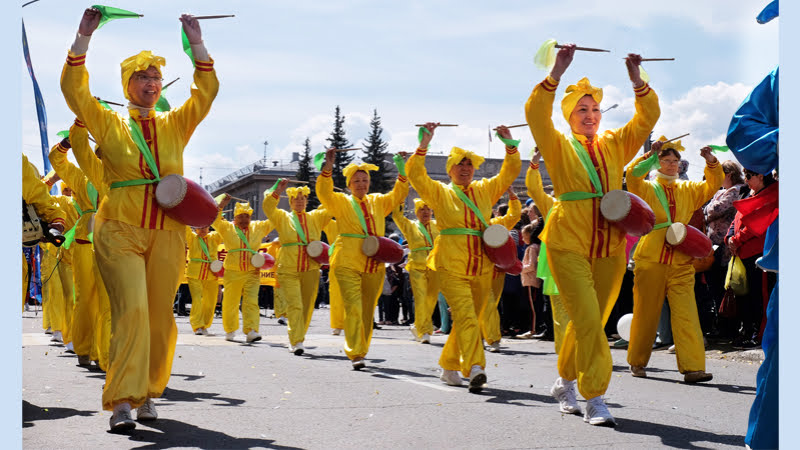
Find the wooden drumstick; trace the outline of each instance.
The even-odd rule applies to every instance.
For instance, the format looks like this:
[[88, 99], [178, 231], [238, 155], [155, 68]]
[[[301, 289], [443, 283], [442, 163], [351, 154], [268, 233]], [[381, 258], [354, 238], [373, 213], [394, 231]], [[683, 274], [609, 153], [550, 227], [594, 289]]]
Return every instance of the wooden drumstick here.
[[309, 182], [307, 181], [300, 180], [296, 180], [288, 179], [287, 181], [291, 183], [304, 184], [309, 184]]
[[162, 91], [166, 89], [174, 83], [180, 79], [180, 77], [179, 77], [174, 80], [170, 82], [162, 87]]
[[[456, 127], [459, 125], [455, 124], [437, 124], [437, 127]], [[416, 124], [414, 126], [419, 127], [423, 127], [426, 125], [424, 124]]]
[[680, 136], [670, 139], [666, 141], [661, 141], [664, 143], [668, 143], [679, 139], [686, 136], [690, 135], [690, 133], [687, 133]]
[[[575, 47], [575, 50], [585, 51], [594, 52], [610, 52], [610, 50], [600, 49], [596, 48], [582, 47]], [[564, 45], [558, 44], [554, 47], [559, 49], [564, 47]]]
[[102, 99], [99, 97], [95, 97], [98, 101], [102, 101], [109, 104], [119, 106], [126, 106], [122, 104]]
[[[514, 125], [510, 126], [506, 126], [506, 128], [510, 129], [513, 128], [524, 127], [529, 125], [526, 123], [523, 124]], [[495, 127], [497, 128], [493, 128], [493, 130], [496, 130], [500, 127]]]
[[239, 198], [234, 196], [229, 196], [232, 198], [230, 199], [236, 200], [241, 202], [245, 202], [249, 203], [249, 201], [244, 199]]
[[[640, 61], [644, 62], [649, 61], [673, 61], [676, 59], [674, 58], [644, 58]], [[625, 59], [627, 58], [622, 58]]]
[[[358, 150], [362, 150], [362, 148], [348, 148], [346, 149], [335, 149], [336, 152], [345, 152]], [[329, 150], [331, 149], [326, 149]]]
[[196, 16], [192, 16], [194, 19], [199, 20], [213, 19], [228, 18], [235, 17], [235, 15], [230, 14], [232, 15], [216, 15]]

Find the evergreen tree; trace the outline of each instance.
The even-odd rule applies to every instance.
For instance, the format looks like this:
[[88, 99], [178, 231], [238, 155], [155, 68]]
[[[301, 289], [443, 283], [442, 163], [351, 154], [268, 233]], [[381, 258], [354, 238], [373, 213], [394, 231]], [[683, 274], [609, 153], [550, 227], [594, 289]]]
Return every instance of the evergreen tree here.
[[306, 181], [310, 182], [306, 185], [310, 188], [310, 193], [308, 199], [308, 210], [316, 209], [320, 203], [316, 196], [315, 187], [314, 167], [312, 161], [313, 159], [311, 155], [310, 139], [307, 137], [304, 143], [304, 151], [298, 165], [297, 180]]
[[391, 164], [384, 159], [389, 155], [388, 149], [388, 143], [383, 140], [381, 135], [383, 131], [380, 118], [377, 114], [377, 110], [374, 110], [373, 118], [370, 123], [370, 132], [364, 144], [366, 156], [363, 159], [364, 162], [373, 164], [377, 166], [378, 170], [370, 173], [370, 192], [376, 192], [385, 193], [391, 190], [393, 184], [388, 173], [387, 173]]
[[[326, 139], [328, 143], [328, 148], [334, 148], [341, 149], [350, 148], [350, 144], [345, 135], [344, 125], [345, 117], [340, 112], [340, 108], [337, 104], [335, 111], [335, 116], [334, 127], [329, 138]], [[348, 152], [336, 152], [333, 170], [333, 177], [334, 185], [343, 189], [347, 187], [345, 178], [342, 172], [345, 167], [354, 160], [354, 155]]]

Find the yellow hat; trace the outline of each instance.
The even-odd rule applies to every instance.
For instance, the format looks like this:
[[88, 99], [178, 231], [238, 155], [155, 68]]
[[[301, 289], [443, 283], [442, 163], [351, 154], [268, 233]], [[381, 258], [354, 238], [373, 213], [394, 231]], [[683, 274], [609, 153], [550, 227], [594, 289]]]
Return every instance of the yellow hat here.
[[455, 165], [459, 164], [465, 158], [470, 160], [475, 170], [479, 169], [480, 165], [484, 162], [484, 158], [471, 151], [462, 149], [458, 147], [453, 147], [446, 162], [446, 172], [449, 174], [451, 168]]
[[588, 78], [584, 77], [575, 85], [568, 86], [566, 90], [566, 94], [562, 100], [561, 105], [563, 116], [569, 123], [569, 117], [580, 99], [586, 95], [590, 95], [598, 104], [602, 101], [603, 95], [602, 88], [597, 88], [591, 85]]
[[128, 95], [128, 86], [130, 79], [135, 72], [147, 70], [151, 66], [156, 68], [161, 75], [161, 69], [166, 63], [164, 58], [159, 56], [153, 55], [151, 51], [147, 50], [126, 59], [121, 63], [123, 92], [127, 100], [131, 100]]
[[241, 214], [245, 214], [252, 215], [253, 211], [248, 202], [238, 202], [235, 204], [234, 213], [234, 217], [239, 215]]
[[426, 202], [425, 202], [420, 198], [414, 198], [413, 200], [414, 204], [414, 208], [415, 214], [418, 214], [419, 210], [423, 207], [427, 206], [429, 207]]
[[364, 171], [369, 177], [369, 171], [373, 171], [378, 170], [377, 166], [373, 164], [365, 163], [359, 164], [351, 163], [346, 167], [344, 168], [343, 173], [346, 179], [346, 185], [349, 186], [352, 177], [356, 172], [360, 171]]
[[[664, 144], [663, 145], [661, 149], [662, 151], [668, 149], [673, 149], [679, 152], [683, 152], [685, 149], [681, 144], [681, 140], [677, 140]], [[665, 136], [661, 136], [657, 141], [661, 141], [661, 142], [669, 140]]]
[[286, 193], [288, 197], [290, 202], [301, 193], [307, 197], [310, 195], [310, 188], [307, 186], [302, 186], [298, 187], [286, 188]]

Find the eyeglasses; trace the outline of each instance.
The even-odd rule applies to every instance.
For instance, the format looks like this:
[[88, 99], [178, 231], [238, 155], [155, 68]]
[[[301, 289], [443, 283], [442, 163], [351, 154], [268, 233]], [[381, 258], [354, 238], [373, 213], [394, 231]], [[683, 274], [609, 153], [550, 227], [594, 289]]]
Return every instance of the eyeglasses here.
[[750, 179], [757, 174], [749, 173], [745, 173], [745, 179], [749, 180]]
[[134, 74], [132, 78], [136, 81], [139, 82], [147, 82], [151, 81], [155, 83], [161, 83], [163, 82], [163, 78], [159, 77], [152, 77], [147, 75], [141, 74]]
[[680, 163], [680, 160], [674, 159], [661, 159], [660, 162], [670, 165], [676, 165]]

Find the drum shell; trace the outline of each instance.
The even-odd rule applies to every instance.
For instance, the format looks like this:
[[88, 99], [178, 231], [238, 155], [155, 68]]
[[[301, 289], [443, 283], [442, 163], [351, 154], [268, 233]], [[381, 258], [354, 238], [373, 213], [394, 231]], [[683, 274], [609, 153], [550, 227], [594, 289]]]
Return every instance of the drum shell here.
[[[186, 178], [176, 174], [170, 174], [163, 178], [161, 182], [156, 186], [156, 199], [159, 205], [168, 216], [186, 225], [197, 228], [209, 226], [214, 222], [218, 213], [218, 208], [216, 203], [209, 193], [198, 184]], [[181, 189], [175, 192], [165, 192], [166, 186], [172, 187], [176, 185], [174, 180], [165, 181], [170, 177], [179, 177], [184, 181], [178, 181], [178, 184], [185, 183], [185, 191]]]
[[[484, 249], [489, 259], [501, 270], [506, 271], [514, 266], [515, 262], [518, 261], [516, 245], [510, 235], [507, 229], [501, 225], [492, 225], [485, 230], [483, 235]], [[498, 247], [494, 247], [487, 243], [487, 235], [494, 232], [498, 232], [502, 229], [506, 233], [507, 237], [503, 244]]]
[[362, 245], [362, 252], [367, 256], [380, 262], [394, 264], [402, 261], [404, 255], [404, 251], [402, 246], [396, 242], [388, 238], [379, 236], [368, 236], [364, 241]]
[[[275, 262], [275, 258], [271, 255], [265, 252], [259, 252], [251, 257], [251, 264], [255, 267], [260, 270], [268, 270], [274, 266]], [[260, 254], [264, 259], [264, 263], [259, 266], [255, 260]]]
[[[219, 278], [224, 277], [224, 271], [225, 273], [223, 261], [219, 260], [215, 260], [210, 263], [210, 267], [209, 268], [212, 273]], [[215, 271], [215, 266], [219, 265], [219, 270]]]
[[710, 239], [698, 229], [690, 225], [685, 225], [681, 223], [675, 223], [670, 227], [681, 226], [685, 226], [686, 232], [684, 239], [679, 242], [671, 243], [669, 237], [672, 236], [668, 232], [665, 238], [668, 244], [678, 251], [694, 258], [704, 258], [710, 254], [713, 248], [713, 245]]
[[[640, 237], [652, 231], [655, 224], [655, 214], [647, 203], [635, 194], [626, 191], [618, 190], [613, 190], [606, 194], [601, 201], [601, 212], [606, 219], [616, 227], [622, 230], [626, 233], [632, 236]], [[620, 218], [609, 218], [606, 214], [605, 210], [609, 207], [608, 203], [612, 201], [625, 201], [627, 205], [627, 214]], [[625, 193], [624, 197], [619, 193]], [[626, 198], [628, 200], [616, 200]]]
[[517, 258], [515, 262], [510, 268], [503, 270], [503, 271], [508, 274], [513, 275], [517, 275], [521, 274], [523, 266], [522, 267], [522, 263], [523, 262], [518, 259]]
[[[326, 243], [318, 240], [309, 243], [306, 247], [306, 251], [311, 259], [322, 265], [329, 265], [329, 250], [330, 246]], [[314, 255], [319, 248], [320, 253], [316, 256]]]

